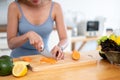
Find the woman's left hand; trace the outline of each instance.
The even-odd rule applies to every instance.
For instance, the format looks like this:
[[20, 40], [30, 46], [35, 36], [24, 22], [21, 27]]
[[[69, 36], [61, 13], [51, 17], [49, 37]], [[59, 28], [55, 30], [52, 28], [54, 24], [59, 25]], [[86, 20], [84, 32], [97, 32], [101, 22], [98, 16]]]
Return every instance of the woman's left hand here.
[[61, 60], [64, 59], [64, 54], [62, 50], [59, 46], [55, 46], [51, 51], [51, 52], [55, 59], [56, 58], [57, 60]]

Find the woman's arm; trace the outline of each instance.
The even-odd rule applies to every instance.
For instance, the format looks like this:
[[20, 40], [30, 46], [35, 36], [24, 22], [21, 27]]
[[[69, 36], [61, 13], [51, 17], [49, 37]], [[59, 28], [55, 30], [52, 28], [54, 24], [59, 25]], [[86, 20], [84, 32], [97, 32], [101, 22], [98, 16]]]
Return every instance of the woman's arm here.
[[67, 35], [67, 31], [64, 23], [63, 15], [61, 7], [58, 3], [55, 3], [54, 8], [53, 10], [55, 11], [53, 11], [55, 15], [54, 21], [55, 20], [57, 32], [58, 32], [59, 40], [60, 40], [58, 44], [52, 49], [52, 53], [54, 57], [58, 60], [63, 59], [64, 58], [63, 49], [65, 49], [66, 48], [68, 44], [68, 40], [66, 39], [68, 39]]
[[25, 34], [21, 36], [17, 37], [18, 26], [19, 18], [19, 11], [17, 5], [16, 6], [15, 2], [14, 2], [10, 4], [8, 8], [8, 17], [7, 30], [7, 35], [8, 45], [10, 49], [13, 49], [20, 46], [28, 40], [27, 36], [25, 35], [27, 34]]
[[19, 20], [21, 17], [21, 15], [17, 6], [15, 2], [14, 2], [10, 4], [8, 10], [8, 22], [7, 31], [7, 35], [8, 45], [10, 49], [13, 49], [18, 47], [22, 45], [28, 40], [30, 41], [30, 44], [34, 46], [37, 50], [41, 51], [42, 50], [41, 45], [45, 46], [44, 45], [42, 39], [38, 34], [32, 31], [30, 31], [22, 35], [18, 36], [17, 37], [18, 30], [18, 26]]
[[62, 48], [63, 49], [65, 49], [67, 47], [68, 43], [67, 30], [65, 25], [62, 11], [61, 6], [57, 3], [56, 2], [55, 9], [55, 14], [56, 14], [55, 18], [56, 26], [59, 37], [60, 43], [59, 41], [58, 46]]

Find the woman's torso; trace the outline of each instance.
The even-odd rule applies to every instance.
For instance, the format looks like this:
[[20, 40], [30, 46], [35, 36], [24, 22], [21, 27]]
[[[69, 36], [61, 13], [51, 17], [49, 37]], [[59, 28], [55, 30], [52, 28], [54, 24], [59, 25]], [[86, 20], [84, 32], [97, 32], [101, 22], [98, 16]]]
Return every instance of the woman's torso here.
[[[48, 43], [49, 36], [53, 29], [53, 22], [54, 22], [51, 15], [52, 15], [53, 3], [53, 2], [49, 4], [51, 6], [47, 8], [43, 8], [47, 10], [48, 11], [45, 11], [47, 13], [45, 14], [43, 14], [47, 17], [44, 17], [42, 13], [41, 13], [40, 17], [38, 13], [32, 12], [33, 13], [34, 13], [33, 17], [29, 15], [27, 15], [27, 12], [29, 12], [29, 10], [25, 10], [25, 9], [24, 5], [21, 4], [16, 1], [16, 3], [20, 12], [21, 16], [19, 20], [18, 29], [18, 36], [22, 35], [28, 32], [29, 31], [34, 31], [40, 35], [43, 39], [45, 47], [46, 48], [48, 48], [47, 42]], [[28, 40], [27, 42], [20, 47], [13, 50], [11, 54], [12, 57], [17, 57], [27, 55], [36, 54], [40, 53], [31, 45], [30, 44]], [[37, 14], [38, 18], [39, 19], [35, 18]], [[44, 10], [42, 12], [44, 13]]]

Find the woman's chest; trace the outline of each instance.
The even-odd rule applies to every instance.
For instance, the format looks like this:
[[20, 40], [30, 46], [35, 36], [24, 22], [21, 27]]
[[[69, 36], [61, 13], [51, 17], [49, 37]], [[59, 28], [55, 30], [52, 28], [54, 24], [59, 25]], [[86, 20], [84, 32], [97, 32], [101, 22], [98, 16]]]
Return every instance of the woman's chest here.
[[27, 11], [24, 13], [24, 17], [25, 17], [27, 21], [34, 25], [40, 25], [44, 23], [50, 16], [49, 12], [45, 10], [46, 11]]
[[52, 32], [53, 28], [54, 21], [50, 18], [49, 18], [44, 22], [41, 24], [35, 25], [31, 23], [23, 17], [22, 17], [19, 22], [19, 25], [18, 29], [20, 34], [23, 34], [30, 31], [34, 31], [38, 33], [38, 34], [47, 35]]

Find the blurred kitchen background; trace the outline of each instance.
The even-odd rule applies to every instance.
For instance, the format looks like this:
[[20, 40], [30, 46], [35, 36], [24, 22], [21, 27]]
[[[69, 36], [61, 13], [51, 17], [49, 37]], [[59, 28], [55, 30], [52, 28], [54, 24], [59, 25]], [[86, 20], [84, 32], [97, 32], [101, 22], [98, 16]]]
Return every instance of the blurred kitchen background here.
[[[87, 36], [91, 37], [105, 35], [107, 34], [106, 31], [110, 31], [114, 32], [119, 35], [120, 29], [120, 0], [52, 0], [60, 3], [63, 11], [65, 23], [68, 28], [69, 28], [68, 31], [69, 41], [70, 43], [66, 50], [67, 51], [71, 51], [71, 47], [72, 47], [71, 43], [71, 39], [74, 37], [81, 36]], [[4, 54], [8, 54], [9, 55], [11, 51], [8, 47], [7, 44], [6, 33], [5, 28], [7, 24], [7, 11], [9, 3], [15, 0], [0, 0], [0, 55]], [[85, 51], [96, 50], [97, 45], [97, 41], [90, 41], [79, 51]], [[53, 31], [51, 35], [53, 35], [55, 36], [51, 36], [49, 43], [50, 44], [50, 48], [52, 48], [58, 40], [58, 38], [54, 35], [57, 35], [56, 31]], [[80, 41], [76, 43], [76, 50], [82, 43], [82, 41]], [[91, 29], [91, 25], [93, 25], [92, 27]], [[94, 27], [96, 28], [93, 28]]]

